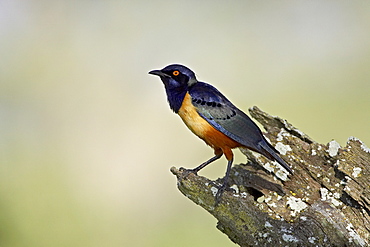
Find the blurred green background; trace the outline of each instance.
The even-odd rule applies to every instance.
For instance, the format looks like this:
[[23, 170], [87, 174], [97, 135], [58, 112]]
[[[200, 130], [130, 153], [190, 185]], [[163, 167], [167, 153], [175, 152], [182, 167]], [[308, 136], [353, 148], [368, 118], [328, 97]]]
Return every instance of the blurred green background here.
[[[255, 104], [271, 114], [284, 118], [319, 142], [326, 143], [334, 139], [344, 146], [349, 136], [356, 136], [369, 145], [370, 141], [370, 31], [370, 3], [366, 1], [115, 1], [60, 1], [0, 0], [0, 246], [236, 246], [215, 227], [216, 221], [202, 209], [177, 192], [175, 178], [169, 171], [171, 166], [195, 167], [213, 155], [212, 150], [190, 133], [182, 122], [168, 107], [163, 86], [159, 78], [148, 75], [149, 70], [161, 68], [172, 63], [182, 63], [193, 69], [200, 80], [212, 83], [244, 111]], [[224, 175], [227, 162], [223, 159], [200, 173], [213, 179]], [[245, 162], [244, 158], [237, 152], [236, 163]]]

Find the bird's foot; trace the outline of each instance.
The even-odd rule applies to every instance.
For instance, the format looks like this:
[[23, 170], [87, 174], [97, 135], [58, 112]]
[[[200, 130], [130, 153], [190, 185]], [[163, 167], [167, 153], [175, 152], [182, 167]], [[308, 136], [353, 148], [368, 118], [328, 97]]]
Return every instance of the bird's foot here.
[[183, 179], [187, 178], [190, 174], [194, 174], [197, 175], [197, 170], [193, 169], [187, 169], [182, 167], [179, 169], [183, 172], [182, 173], [181, 179]]
[[223, 194], [226, 189], [227, 188], [226, 183], [223, 183], [218, 189], [218, 190], [215, 196], [215, 206], [216, 206], [221, 202], [221, 198]]

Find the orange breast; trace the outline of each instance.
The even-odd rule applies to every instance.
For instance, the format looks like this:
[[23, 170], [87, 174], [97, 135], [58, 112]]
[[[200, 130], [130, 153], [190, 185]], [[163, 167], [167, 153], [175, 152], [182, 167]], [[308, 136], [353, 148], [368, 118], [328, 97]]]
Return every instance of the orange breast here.
[[181, 107], [178, 113], [188, 128], [196, 135], [205, 141], [209, 145], [215, 149], [222, 149], [223, 151], [241, 146], [239, 143], [226, 136], [226, 135], [216, 129], [212, 126], [204, 119], [199, 115], [194, 106], [191, 102], [191, 96], [187, 93], [184, 99]]

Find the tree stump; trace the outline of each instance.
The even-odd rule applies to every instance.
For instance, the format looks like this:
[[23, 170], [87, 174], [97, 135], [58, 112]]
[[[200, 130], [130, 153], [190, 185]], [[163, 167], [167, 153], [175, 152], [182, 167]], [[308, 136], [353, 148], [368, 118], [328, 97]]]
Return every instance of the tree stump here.
[[218, 220], [217, 228], [228, 236], [232, 241], [241, 246], [370, 246], [370, 150], [359, 140], [353, 137], [349, 138], [346, 147], [341, 147], [337, 142], [332, 141], [325, 145], [317, 143], [308, 136], [281, 118], [269, 115], [256, 107], [249, 110], [252, 117], [262, 124], [266, 131], [265, 135], [290, 165], [294, 171], [294, 175], [288, 175], [280, 165], [256, 153], [246, 150], [241, 150], [248, 158], [248, 164], [233, 165], [231, 173], [228, 190], [224, 192], [220, 203], [215, 206], [215, 195], [223, 179], [212, 181], [204, 177], [193, 174], [184, 173], [184, 169], [171, 168], [172, 173], [177, 176], [179, 190], [188, 198], [209, 212]]

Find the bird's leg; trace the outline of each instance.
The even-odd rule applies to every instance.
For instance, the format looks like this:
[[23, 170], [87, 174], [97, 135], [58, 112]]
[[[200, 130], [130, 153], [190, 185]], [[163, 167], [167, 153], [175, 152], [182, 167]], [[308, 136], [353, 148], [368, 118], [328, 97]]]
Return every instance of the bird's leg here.
[[222, 152], [221, 154], [217, 154], [213, 157], [200, 165], [197, 167], [193, 169], [186, 169], [184, 172], [184, 177], [186, 177], [191, 173], [197, 174], [197, 172], [198, 172], [205, 167], [211, 163], [218, 159], [222, 156]]
[[230, 173], [233, 161], [233, 155], [232, 150], [228, 147], [224, 147], [222, 150], [225, 156], [228, 161], [225, 177], [224, 176], [223, 182], [221, 186], [218, 190], [215, 197], [215, 206], [217, 206], [221, 200], [222, 195], [225, 190], [227, 186]]
[[186, 169], [185, 172], [184, 177], [186, 177], [191, 173], [197, 174], [197, 172], [198, 172], [205, 167], [211, 163], [217, 160], [222, 157], [223, 151], [220, 149], [215, 149], [214, 154], [215, 152], [215, 156], [203, 163], [197, 167], [193, 169]]
[[215, 161], [221, 157], [222, 156], [222, 152], [221, 154], [217, 154], [213, 157], [200, 165], [197, 167], [193, 169], [189, 169], [194, 173], [197, 174], [197, 172], [198, 172], [205, 167], [211, 163]]
[[219, 203], [221, 199], [221, 197], [227, 186], [230, 173], [233, 161], [233, 158], [230, 159], [232, 160], [228, 160], [228, 163], [226, 173], [224, 178], [221, 187], [219, 187], [215, 197], [215, 205], [217, 206]]

